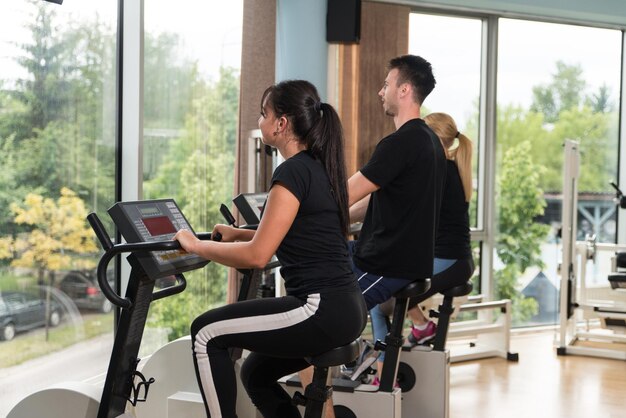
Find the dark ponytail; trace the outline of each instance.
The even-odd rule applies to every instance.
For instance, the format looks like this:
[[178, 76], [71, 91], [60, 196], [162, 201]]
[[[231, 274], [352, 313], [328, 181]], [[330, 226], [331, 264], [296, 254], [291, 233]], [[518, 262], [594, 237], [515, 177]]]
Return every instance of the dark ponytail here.
[[320, 103], [321, 116], [319, 121], [313, 126], [306, 139], [310, 150], [323, 164], [329, 178], [334, 197], [339, 207], [341, 225], [343, 232], [347, 235], [349, 227], [349, 215], [346, 168], [345, 164], [343, 130], [338, 114], [332, 106], [324, 102]]
[[289, 80], [277, 84], [268, 88], [263, 94], [261, 103], [266, 102], [273, 110], [276, 116], [286, 116], [290, 121], [294, 135], [306, 146], [310, 153], [322, 163], [330, 182], [331, 191], [339, 209], [341, 227], [346, 236], [349, 229], [349, 219], [347, 181], [344, 152], [343, 130], [338, 114], [332, 106], [322, 102], [316, 89], [310, 82], [303, 80]]

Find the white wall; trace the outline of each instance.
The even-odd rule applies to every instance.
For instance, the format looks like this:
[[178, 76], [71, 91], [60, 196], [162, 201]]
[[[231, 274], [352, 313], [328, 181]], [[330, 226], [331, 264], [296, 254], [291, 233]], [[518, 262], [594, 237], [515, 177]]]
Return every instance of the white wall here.
[[327, 0], [277, 0], [276, 47], [276, 81], [291, 79], [305, 79], [313, 83], [317, 88], [323, 101], [326, 99], [328, 48], [326, 41], [326, 20]]

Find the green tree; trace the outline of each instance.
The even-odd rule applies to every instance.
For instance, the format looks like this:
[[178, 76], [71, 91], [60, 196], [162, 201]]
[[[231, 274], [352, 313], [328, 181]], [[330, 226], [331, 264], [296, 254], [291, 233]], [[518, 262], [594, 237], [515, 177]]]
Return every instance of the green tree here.
[[[181, 136], [171, 141], [165, 153], [167, 159], [159, 166], [155, 177], [144, 182], [144, 193], [147, 198], [174, 197], [196, 231], [210, 231], [215, 224], [224, 222], [219, 210], [220, 204], [231, 201], [232, 197], [239, 89], [238, 75], [234, 69], [221, 69], [219, 81], [213, 83], [197, 80], [195, 90], [199, 97], [193, 100]], [[227, 268], [211, 263], [201, 270], [189, 273], [188, 288], [183, 294], [165, 300], [152, 307], [150, 323], [170, 329], [169, 340], [188, 334], [191, 320], [210, 307], [223, 303], [226, 294]]]
[[617, 162], [614, 150], [617, 144], [617, 130], [611, 127], [616, 126], [616, 117], [609, 87], [605, 84], [599, 87], [597, 91], [588, 95], [581, 65], [569, 65], [557, 60], [556, 71], [550, 84], [533, 87], [533, 102], [529, 111], [543, 118], [542, 126], [543, 134], [531, 133], [528, 138], [532, 143], [531, 151], [535, 162], [548, 168], [541, 185], [545, 190], [559, 191], [561, 187], [561, 153], [557, 150], [567, 138], [578, 141], [581, 146], [581, 170], [579, 190], [596, 192], [609, 190], [608, 182], [616, 177]]
[[556, 72], [551, 83], [545, 86], [537, 86], [533, 87], [533, 102], [530, 109], [532, 111], [543, 114], [546, 122], [552, 123], [558, 120], [559, 115], [562, 110], [570, 109], [579, 105], [584, 98], [583, 94], [586, 84], [582, 76], [583, 71], [580, 65], [568, 65], [561, 61], [556, 61]]
[[591, 108], [592, 113], [610, 113], [614, 111], [615, 106], [611, 99], [611, 95], [610, 88], [606, 84], [602, 84], [604, 85], [600, 86], [597, 93], [592, 93], [586, 100], [586, 105]]
[[495, 273], [496, 297], [512, 299], [514, 307], [514, 320], [519, 323], [523, 322], [538, 311], [537, 302], [533, 299], [526, 299], [517, 289], [517, 279], [531, 266], [544, 267], [541, 258], [541, 246], [547, 235], [550, 226], [535, 222], [536, 218], [542, 215], [546, 205], [542, 190], [539, 185], [543, 169], [533, 162], [530, 152], [530, 141], [524, 141], [506, 150], [499, 169], [497, 209], [499, 218], [499, 231], [496, 244], [496, 252], [505, 267]]
[[155, 35], [145, 32], [144, 43], [144, 126], [148, 130], [154, 128], [163, 129], [177, 129], [184, 125], [194, 99], [200, 97], [202, 90], [196, 90], [197, 83], [201, 83], [196, 63], [179, 54], [181, 41], [178, 35], [166, 32]]
[[[592, 192], [611, 191], [609, 182], [617, 178], [617, 155], [616, 148], [618, 141], [616, 115], [611, 113], [598, 113], [586, 106], [563, 110], [549, 135], [549, 141], [553, 144], [563, 144], [565, 139], [574, 140], [580, 143], [580, 172], [578, 189], [582, 192]], [[561, 177], [562, 163], [558, 163], [553, 166], [549, 166], [553, 172]], [[553, 149], [548, 152], [552, 152], [562, 160], [562, 150]], [[560, 190], [562, 186], [559, 181], [558, 187], [551, 190]], [[541, 150], [544, 154], [547, 150]]]
[[617, 163], [615, 149], [617, 145], [617, 116], [609, 87], [603, 84], [595, 93], [587, 94], [583, 72], [580, 65], [570, 65], [558, 61], [551, 81], [545, 85], [535, 86], [533, 90], [533, 101], [529, 110], [516, 106], [498, 107], [498, 148], [506, 150], [524, 140], [531, 142], [530, 152], [534, 162], [546, 169], [539, 185], [545, 190], [559, 192], [562, 186], [562, 155], [561, 148], [565, 139], [577, 140], [581, 146], [581, 170], [579, 190], [592, 192], [609, 191], [608, 181], [616, 178]]
[[[4, 81], [0, 93], [0, 103], [4, 111], [0, 114], [0, 148], [3, 152], [0, 161], [10, 174], [0, 176], [0, 207], [8, 208], [11, 202], [21, 202], [28, 192], [33, 192], [49, 197], [57, 197], [62, 187], [69, 187], [82, 197], [95, 211], [104, 211], [112, 202], [115, 160], [114, 149], [115, 90], [114, 85], [115, 39], [111, 30], [97, 18], [89, 21], [70, 21], [62, 25], [56, 23], [56, 12], [39, 1], [33, 3], [32, 17], [25, 26], [31, 32], [31, 40], [18, 46], [23, 53], [15, 58], [28, 75], [22, 79]], [[13, 234], [21, 228], [10, 221], [10, 213], [7, 209], [0, 214], [2, 230]]]
[[66, 70], [62, 57], [64, 49], [63, 44], [59, 37], [59, 30], [55, 23], [56, 11], [47, 7], [41, 2], [30, 1], [34, 6], [33, 18], [26, 25], [32, 36], [32, 42], [19, 45], [24, 54], [17, 58], [17, 62], [28, 71], [30, 77], [18, 80], [16, 95], [28, 108], [28, 112], [24, 113], [25, 119], [24, 124], [25, 130], [16, 138], [20, 140], [27, 136], [29, 131], [33, 129], [44, 129], [48, 122], [62, 118], [65, 109], [68, 102], [68, 82], [64, 77]]

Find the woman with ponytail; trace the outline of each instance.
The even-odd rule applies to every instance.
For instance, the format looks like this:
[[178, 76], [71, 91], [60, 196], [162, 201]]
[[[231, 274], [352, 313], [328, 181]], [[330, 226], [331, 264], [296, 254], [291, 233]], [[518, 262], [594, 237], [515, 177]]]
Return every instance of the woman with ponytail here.
[[438, 228], [436, 234], [432, 286], [428, 293], [416, 300], [412, 300], [409, 305], [409, 315], [413, 322], [412, 331], [407, 340], [414, 344], [422, 344], [432, 339], [436, 330], [435, 323], [426, 319], [417, 303], [442, 290], [466, 283], [472, 277], [474, 266], [470, 245], [469, 204], [472, 193], [472, 142], [463, 134], [459, 132], [453, 118], [445, 113], [431, 113], [423, 118], [426, 123], [441, 140], [447, 159], [447, 169]]
[[[472, 277], [474, 266], [470, 245], [469, 204], [472, 193], [472, 141], [457, 130], [456, 124], [452, 117], [444, 113], [432, 113], [424, 117], [424, 121], [439, 138], [445, 151], [447, 159], [446, 176], [435, 242], [433, 273], [430, 290], [418, 298], [410, 299], [408, 314], [412, 321], [412, 325], [408, 340], [414, 345], [426, 343], [434, 338], [436, 330], [436, 324], [425, 317], [418, 304], [443, 290], [466, 283]], [[370, 310], [374, 340], [383, 340], [388, 331], [386, 318], [393, 310], [394, 298]], [[384, 353], [377, 358], [377, 375], [381, 375]]]
[[228, 266], [243, 268], [263, 268], [275, 253], [281, 264], [287, 295], [283, 297], [258, 299], [239, 302], [208, 311], [194, 320], [191, 327], [193, 359], [198, 381], [208, 417], [235, 417], [236, 379], [228, 348], [235, 347], [251, 351], [242, 366], [241, 380], [252, 401], [264, 417], [301, 417], [288, 395], [277, 383], [277, 379], [309, 366], [304, 357], [321, 353], [355, 340], [364, 328], [367, 319], [366, 306], [351, 268], [346, 238], [349, 224], [348, 205], [342, 128], [337, 114], [332, 106], [322, 102], [314, 86], [306, 81], [294, 80], [279, 83], [268, 88], [262, 96], [259, 124], [264, 143], [276, 147], [285, 160], [275, 171], [260, 223], [256, 231], [239, 229], [224, 225], [217, 225], [212, 232], [222, 234], [222, 242], [200, 241], [190, 231], [180, 231], [175, 237], [186, 251]]
[[[469, 203], [473, 191], [472, 178], [472, 143], [470, 139], [457, 130], [456, 124], [452, 117], [445, 113], [438, 112], [427, 115], [424, 119], [429, 126], [439, 137], [445, 150], [448, 161], [453, 161], [460, 176], [465, 197], [465, 202]], [[457, 147], [454, 146], [458, 139]]]

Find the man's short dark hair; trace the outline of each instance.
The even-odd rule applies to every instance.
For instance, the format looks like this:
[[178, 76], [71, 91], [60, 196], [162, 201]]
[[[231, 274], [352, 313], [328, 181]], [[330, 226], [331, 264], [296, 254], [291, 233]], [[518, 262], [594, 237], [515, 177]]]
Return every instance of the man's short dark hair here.
[[410, 55], [404, 55], [391, 59], [388, 66], [389, 70], [398, 69], [398, 85], [405, 83], [411, 84], [414, 91], [414, 100], [421, 105], [425, 99], [435, 87], [436, 82], [432, 70], [431, 64], [420, 56]]

